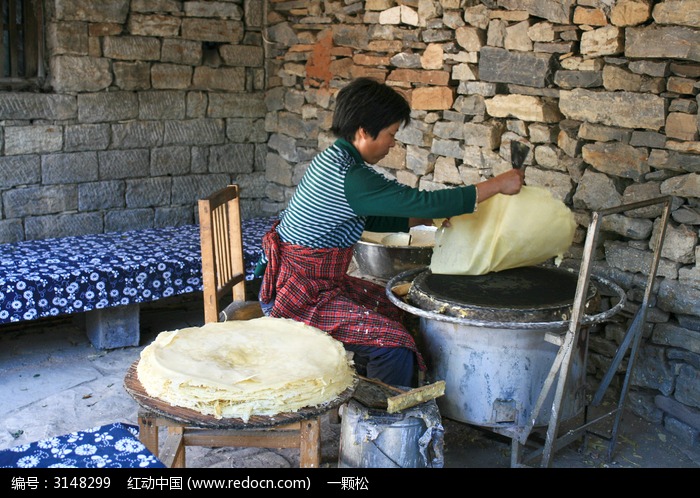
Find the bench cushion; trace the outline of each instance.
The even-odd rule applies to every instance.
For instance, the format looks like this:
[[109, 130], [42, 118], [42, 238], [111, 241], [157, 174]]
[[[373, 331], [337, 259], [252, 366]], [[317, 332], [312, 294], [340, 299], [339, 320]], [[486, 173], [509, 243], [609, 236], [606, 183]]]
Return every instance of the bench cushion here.
[[[200, 238], [198, 225], [183, 226], [48, 239], [0, 245], [0, 324], [23, 321], [153, 301], [163, 298], [201, 291], [202, 287]], [[247, 280], [253, 279], [253, 271], [260, 255], [262, 237], [272, 224], [273, 218], [255, 218], [243, 221], [242, 228]]]

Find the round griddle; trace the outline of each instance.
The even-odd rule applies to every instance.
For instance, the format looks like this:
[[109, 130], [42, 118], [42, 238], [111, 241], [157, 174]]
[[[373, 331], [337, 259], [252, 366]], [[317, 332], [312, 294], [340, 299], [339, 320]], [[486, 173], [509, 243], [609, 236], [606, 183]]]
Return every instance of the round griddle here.
[[[456, 317], [506, 322], [556, 321], [570, 319], [578, 281], [577, 273], [556, 267], [540, 266], [530, 266], [489, 273], [484, 275], [466, 275], [434, 274], [428, 269], [419, 274], [414, 280], [407, 297], [410, 303], [421, 309]], [[591, 301], [597, 294], [597, 289], [590, 284], [588, 291], [587, 302]]]
[[188, 408], [176, 406], [157, 398], [148, 395], [138, 378], [137, 370], [138, 360], [129, 367], [124, 383], [125, 389], [140, 406], [159, 415], [175, 421], [197, 427], [220, 429], [262, 428], [291, 423], [316, 417], [348, 401], [352, 396], [358, 381], [357, 377], [352, 386], [341, 393], [334, 399], [320, 406], [303, 408], [295, 412], [282, 413], [272, 416], [252, 415], [247, 422], [239, 418], [217, 418], [211, 415], [206, 415]]

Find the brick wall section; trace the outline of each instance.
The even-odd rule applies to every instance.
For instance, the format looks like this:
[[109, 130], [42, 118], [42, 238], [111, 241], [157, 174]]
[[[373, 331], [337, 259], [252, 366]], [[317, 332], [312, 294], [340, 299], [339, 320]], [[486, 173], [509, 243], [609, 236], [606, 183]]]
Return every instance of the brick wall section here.
[[187, 224], [196, 222], [196, 200], [234, 181], [242, 186], [242, 209], [247, 216], [260, 215], [265, 193], [265, 68], [262, 37], [263, 3], [250, 0], [226, 0], [218, 2], [138, 1], [56, 0], [48, 11], [46, 24], [48, 79], [43, 92], [0, 92], [0, 243], [60, 236]]
[[[512, 140], [524, 141], [533, 151], [528, 157], [527, 184], [546, 186], [575, 211], [580, 226], [569, 262], [579, 261], [592, 211], [669, 194], [674, 200], [658, 272], [659, 283], [638, 356], [628, 405], [648, 420], [661, 423], [697, 444], [700, 425], [700, 278], [698, 234], [700, 223], [700, 148], [697, 94], [700, 87], [700, 13], [697, 2], [688, 1], [504, 0], [488, 2], [449, 0], [377, 0], [334, 2], [292, 2], [271, 0], [267, 34], [270, 44], [268, 107], [267, 199], [273, 211], [284, 208], [312, 154], [334, 140], [329, 131], [334, 93], [354, 76], [372, 76], [393, 85], [411, 101], [414, 122], [396, 136], [400, 144], [377, 167], [405, 184], [431, 189], [476, 182], [510, 168], [509, 145]], [[660, 209], [652, 207], [619, 215], [605, 222], [595, 271], [627, 289], [630, 313], [639, 308], [659, 227]], [[591, 376], [601, 379], [629, 324], [626, 314], [592, 332], [589, 365]], [[623, 379], [619, 374], [612, 385], [619, 388]]]

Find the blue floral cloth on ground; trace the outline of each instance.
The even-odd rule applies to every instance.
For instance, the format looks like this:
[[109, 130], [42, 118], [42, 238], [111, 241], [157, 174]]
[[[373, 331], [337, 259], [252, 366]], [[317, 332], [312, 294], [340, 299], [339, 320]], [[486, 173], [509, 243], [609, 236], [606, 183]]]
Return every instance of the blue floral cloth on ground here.
[[138, 426], [120, 423], [114, 423], [18, 446], [0, 452], [0, 468], [165, 468], [164, 464], [147, 449], [138, 439]]

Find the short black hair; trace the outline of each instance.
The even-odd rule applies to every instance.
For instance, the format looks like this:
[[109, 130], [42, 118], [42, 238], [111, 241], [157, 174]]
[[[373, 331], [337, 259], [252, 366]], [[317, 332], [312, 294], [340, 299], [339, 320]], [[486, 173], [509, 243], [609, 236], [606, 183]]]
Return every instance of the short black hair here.
[[354, 80], [338, 92], [331, 130], [338, 137], [352, 142], [358, 129], [363, 128], [375, 139], [381, 130], [398, 122], [407, 125], [410, 121], [411, 110], [407, 101], [399, 92], [387, 85], [371, 78], [363, 77]]

